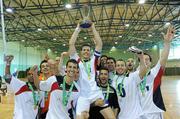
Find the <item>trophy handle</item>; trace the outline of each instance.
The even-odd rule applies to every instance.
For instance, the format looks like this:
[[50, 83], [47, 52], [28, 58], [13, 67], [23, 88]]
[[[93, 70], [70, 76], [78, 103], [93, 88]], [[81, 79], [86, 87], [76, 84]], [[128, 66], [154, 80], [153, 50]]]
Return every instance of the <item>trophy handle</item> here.
[[86, 3], [82, 8], [82, 14], [83, 18], [89, 18], [90, 12], [90, 8]]
[[82, 16], [83, 18], [81, 22], [80, 23], [80, 27], [83, 28], [87, 28], [91, 27], [92, 23], [92, 22], [89, 17], [90, 13], [90, 7], [86, 4], [82, 7], [81, 11], [82, 9], [81, 13], [82, 11]]

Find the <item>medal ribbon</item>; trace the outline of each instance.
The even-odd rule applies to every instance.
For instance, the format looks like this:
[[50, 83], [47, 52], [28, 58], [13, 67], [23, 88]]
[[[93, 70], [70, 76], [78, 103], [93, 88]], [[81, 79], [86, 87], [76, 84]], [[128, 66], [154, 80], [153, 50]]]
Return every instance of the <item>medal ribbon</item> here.
[[34, 91], [32, 84], [31, 86], [31, 83], [27, 82], [29, 83], [27, 83], [29, 88], [32, 92], [34, 104], [34, 108], [36, 108], [38, 104], [39, 96], [35, 93], [35, 89]]
[[64, 78], [63, 83], [63, 87], [62, 85], [63, 90], [63, 94], [62, 95], [63, 99], [62, 102], [64, 107], [67, 106], [68, 100], [72, 93], [72, 90], [74, 86], [74, 80], [72, 84], [71, 84], [68, 94], [66, 91], [66, 85], [65, 87], [66, 78]]
[[110, 91], [110, 87], [108, 83], [107, 90], [106, 89], [107, 93], [105, 97], [105, 100], [108, 100]]
[[91, 77], [90, 76], [91, 70], [90, 61], [86, 62], [82, 61], [86, 71], [88, 75], [88, 77], [89, 81]]
[[142, 81], [139, 86], [140, 86], [140, 89], [143, 96], [144, 96], [145, 92], [146, 83], [147, 79], [147, 75], [149, 74], [150, 70], [146, 73], [146, 74], [143, 80]]

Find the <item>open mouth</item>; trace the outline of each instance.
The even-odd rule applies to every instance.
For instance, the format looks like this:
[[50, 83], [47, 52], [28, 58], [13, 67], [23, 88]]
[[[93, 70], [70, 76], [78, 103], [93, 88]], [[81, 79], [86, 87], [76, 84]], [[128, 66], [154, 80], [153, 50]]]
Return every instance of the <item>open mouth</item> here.
[[132, 64], [130, 64], [127, 66], [132, 67]]

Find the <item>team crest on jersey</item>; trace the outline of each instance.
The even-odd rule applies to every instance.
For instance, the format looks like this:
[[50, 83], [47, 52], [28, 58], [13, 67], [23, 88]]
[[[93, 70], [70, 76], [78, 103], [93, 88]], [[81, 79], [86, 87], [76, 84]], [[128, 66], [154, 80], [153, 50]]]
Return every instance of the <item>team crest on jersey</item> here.
[[[125, 97], [126, 96], [125, 87], [124, 89], [124, 84], [120, 83], [118, 85], [118, 93], [121, 97]], [[122, 85], [122, 89], [121, 91], [121, 87]]]

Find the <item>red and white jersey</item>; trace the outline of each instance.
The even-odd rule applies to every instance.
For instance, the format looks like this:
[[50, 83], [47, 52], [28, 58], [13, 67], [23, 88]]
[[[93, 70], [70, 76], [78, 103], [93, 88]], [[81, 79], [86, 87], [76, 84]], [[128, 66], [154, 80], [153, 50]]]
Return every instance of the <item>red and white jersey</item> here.
[[[129, 76], [120, 75], [122, 76], [115, 75], [112, 84], [112, 86], [115, 88], [118, 95], [118, 99], [119, 105], [121, 109], [121, 110], [118, 116], [118, 119], [139, 119], [142, 114], [142, 109], [140, 103], [140, 101], [138, 93], [138, 85], [141, 81], [140, 76], [139, 78], [139, 73], [137, 70], [136, 72], [130, 73]], [[121, 89], [120, 90], [120, 85], [123, 84], [122, 92], [121, 96], [119, 93]], [[122, 80], [124, 79], [124, 81], [122, 84]]]
[[[63, 102], [62, 104], [63, 98], [63, 88], [62, 88], [64, 77], [60, 76], [52, 76], [47, 79], [48, 80], [42, 81], [40, 81], [39, 87], [40, 85], [40, 90], [45, 91], [51, 91], [50, 98], [49, 109], [47, 114], [46, 119], [70, 119], [68, 111], [72, 106], [73, 100], [77, 101], [78, 95], [78, 91], [76, 87], [77, 86], [76, 83], [72, 90], [72, 92], [68, 100], [67, 106], [63, 106]], [[68, 92], [70, 88], [70, 85], [66, 84], [65, 84], [67, 88], [66, 87], [66, 92]]]
[[166, 110], [164, 104], [162, 97], [160, 88], [161, 84], [161, 80], [164, 70], [164, 68], [160, 65], [160, 61], [159, 60], [155, 67], [152, 68], [147, 76], [146, 81], [146, 85], [144, 94], [143, 96], [140, 90], [140, 87], [139, 89], [139, 93], [142, 107], [143, 111], [145, 114], [150, 113], [164, 112]]
[[[95, 79], [96, 73], [96, 68], [98, 60], [98, 59], [100, 56], [100, 52], [95, 51], [94, 54], [89, 61], [85, 62], [81, 60], [79, 56], [78, 57], [77, 53], [70, 56], [71, 59], [74, 59], [78, 62], [79, 66], [80, 70], [81, 68], [79, 75], [80, 73], [81, 78], [78, 81], [79, 87], [80, 85], [80, 95], [84, 97], [89, 97], [93, 94], [91, 93], [94, 92], [101, 91], [102, 92], [98, 86], [97, 87], [97, 83]], [[88, 70], [90, 70], [88, 73], [87, 71], [87, 68], [91, 68], [89, 69]]]
[[[10, 86], [12, 90], [15, 94], [15, 101], [14, 114], [13, 119], [35, 119], [38, 111], [37, 107], [35, 110], [34, 105], [33, 95], [32, 92], [26, 84], [27, 83], [18, 79], [13, 76], [12, 75], [11, 83], [10, 81]], [[35, 93], [37, 93], [36, 91]]]

